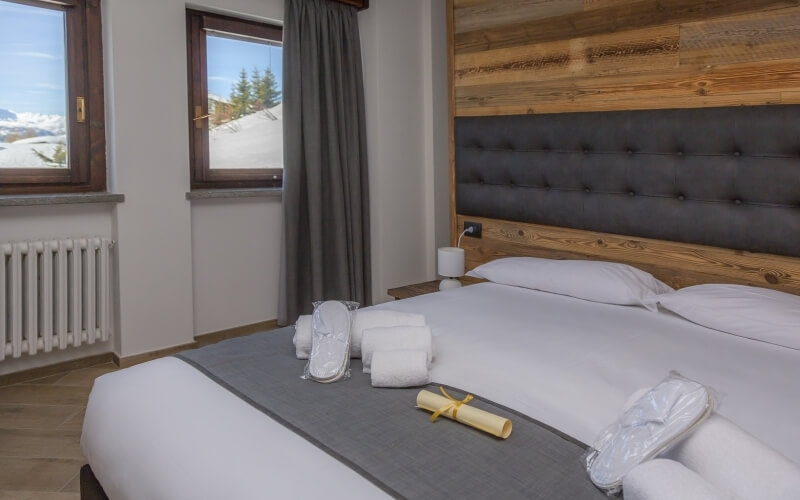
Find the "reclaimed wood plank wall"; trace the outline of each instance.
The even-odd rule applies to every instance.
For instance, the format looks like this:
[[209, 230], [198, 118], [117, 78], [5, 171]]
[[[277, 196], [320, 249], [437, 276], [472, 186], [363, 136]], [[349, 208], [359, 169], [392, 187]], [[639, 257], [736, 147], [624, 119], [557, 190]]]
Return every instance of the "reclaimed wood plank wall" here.
[[450, 0], [452, 106], [455, 116], [700, 107], [800, 103], [800, 0]]

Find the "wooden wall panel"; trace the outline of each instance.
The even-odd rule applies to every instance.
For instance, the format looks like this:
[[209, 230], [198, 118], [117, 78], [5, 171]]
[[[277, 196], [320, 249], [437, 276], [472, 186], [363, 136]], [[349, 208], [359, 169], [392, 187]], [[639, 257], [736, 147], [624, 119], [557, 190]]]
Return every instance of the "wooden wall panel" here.
[[462, 238], [467, 270], [494, 259], [511, 256], [527, 256], [556, 259], [606, 260], [625, 263], [647, 271], [675, 288], [707, 283], [727, 283], [760, 286], [800, 295], [800, 259], [794, 258], [643, 238], [636, 238], [579, 230], [459, 215], [458, 220], [460, 226], [467, 220], [482, 223], [482, 239]]
[[[465, 217], [455, 213], [453, 117], [468, 116], [777, 104], [800, 104], [800, 0], [533, 0], [448, 0], [448, 79], [450, 87], [451, 240], [454, 245]], [[728, 282], [770, 287], [800, 294], [800, 259], [662, 241], [471, 217], [467, 219], [483, 222], [483, 239], [464, 238], [468, 268], [498, 257], [511, 255], [612, 260], [637, 265], [676, 287], [708, 282]]]
[[583, 11], [583, 0], [494, 0], [487, 2], [483, 2], [458, 8], [455, 12], [454, 25], [454, 33], [460, 33], [479, 30], [539, 19], [544, 19], [571, 13]]
[[688, 23], [680, 27], [680, 65], [694, 67], [708, 65], [744, 63], [774, 60], [788, 60], [800, 57], [800, 7], [715, 19], [703, 22]]
[[452, 4], [451, 49], [455, 116], [694, 107], [796, 103], [800, 94], [800, 0], [454, 0]]

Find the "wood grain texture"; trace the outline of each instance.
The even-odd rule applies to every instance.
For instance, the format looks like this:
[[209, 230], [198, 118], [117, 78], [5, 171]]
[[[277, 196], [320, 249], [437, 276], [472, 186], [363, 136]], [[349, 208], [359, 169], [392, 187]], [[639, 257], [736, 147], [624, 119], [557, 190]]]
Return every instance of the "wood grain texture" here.
[[[547, 2], [500, 0], [455, 0], [448, 9], [454, 23], [448, 36], [453, 61], [451, 90], [455, 100], [455, 116], [468, 116], [705, 107], [797, 103], [800, 84], [800, 0], [582, 0], [581, 10], [558, 14]], [[477, 16], [469, 31], [460, 31], [457, 23]]]
[[482, 223], [482, 239], [464, 238], [461, 245], [465, 250], [466, 268], [471, 269], [481, 264], [498, 258], [512, 256], [527, 256], [560, 259], [604, 260], [625, 263], [647, 271], [668, 284], [676, 288], [706, 283], [726, 283], [761, 286], [800, 295], [800, 259], [697, 245], [600, 233], [573, 229], [458, 215], [459, 224], [466, 220]]
[[683, 24], [680, 29], [680, 65], [698, 66], [741, 63], [798, 58], [800, 54], [800, 8], [790, 8], [773, 11], [713, 19], [707, 21]]
[[[800, 91], [800, 59], [789, 61], [772, 61], [742, 65], [714, 66], [702, 69], [678, 68], [668, 73], [648, 73], [592, 78], [588, 77], [456, 87], [456, 116], [483, 114], [515, 114], [521, 112], [566, 112], [578, 104], [589, 110], [654, 109], [660, 107], [659, 100], [672, 99], [672, 107], [705, 107], [711, 98], [721, 98], [727, 104], [731, 95], [744, 96], [754, 93], [754, 99], [745, 102], [755, 104], [768, 103], [783, 91]], [[471, 108], [483, 108], [479, 113], [464, 112]], [[742, 104], [738, 98], [732, 104]]]
[[495, 0], [491, 2], [484, 2], [459, 8], [455, 13], [454, 24], [454, 33], [461, 33], [528, 21], [549, 18], [575, 12], [583, 11], [583, 0]]
[[622, 6], [630, 4], [632, 0], [583, 0], [583, 9], [588, 11], [589, 10], [593, 10], [605, 8], [609, 7]]
[[711, 18], [747, 12], [757, 12], [800, 5], [799, 0], [672, 0], [668, 2], [661, 0], [642, 0], [596, 9], [583, 10], [575, 13], [535, 20], [497, 26], [491, 28], [454, 34], [454, 45], [456, 54], [519, 46], [549, 41], [570, 39], [626, 30], [706, 20]]
[[450, 244], [454, 246], [456, 244], [457, 232], [455, 202], [455, 152], [454, 129], [454, 119], [456, 112], [454, 74], [454, 68], [455, 60], [453, 40], [454, 34], [454, 0], [446, 0], [447, 75], [448, 85], [448, 143], [449, 159], [448, 163], [449, 185], [449, 201], [450, 215], [449, 219], [450, 225]]
[[[393, 288], [387, 290], [387, 294], [397, 300], [401, 300], [417, 296], [438, 292], [441, 280], [435, 280]], [[467, 286], [486, 281], [486, 280], [464, 276], [458, 279], [463, 286]]]
[[455, 55], [455, 86], [483, 85], [571, 78], [583, 78], [647, 72], [665, 72], [679, 66], [680, 28], [677, 24], [643, 30], [637, 30], [495, 50]]

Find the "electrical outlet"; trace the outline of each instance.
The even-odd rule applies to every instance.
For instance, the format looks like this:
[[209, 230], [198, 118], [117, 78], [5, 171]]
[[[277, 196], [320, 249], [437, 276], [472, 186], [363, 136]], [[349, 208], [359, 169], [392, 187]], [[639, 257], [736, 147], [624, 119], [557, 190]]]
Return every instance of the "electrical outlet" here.
[[481, 223], [465, 221], [464, 224], [464, 230], [469, 228], [473, 228], [473, 232], [467, 232], [464, 236], [468, 237], [481, 238], [481, 233], [482, 225]]

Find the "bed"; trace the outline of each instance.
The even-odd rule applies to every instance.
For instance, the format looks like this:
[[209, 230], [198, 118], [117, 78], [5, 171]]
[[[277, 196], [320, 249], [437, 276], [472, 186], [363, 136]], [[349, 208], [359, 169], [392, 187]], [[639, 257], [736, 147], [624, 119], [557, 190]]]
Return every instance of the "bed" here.
[[[468, 269], [504, 256], [522, 255], [560, 259], [606, 260], [637, 266], [676, 288], [703, 283], [751, 284], [800, 295], [800, 173], [796, 129], [786, 124], [800, 123], [800, 106], [780, 106], [466, 118], [455, 118], [452, 182], [452, 242], [466, 220], [483, 223], [483, 238], [463, 238]], [[800, 463], [800, 430], [795, 421], [800, 409], [800, 351], [711, 330], [667, 312], [598, 303], [511, 286], [483, 283], [374, 307], [422, 313], [433, 329], [436, 358], [431, 372], [434, 382], [466, 389], [537, 420], [586, 444], [618, 416], [627, 398], [637, 389], [654, 385], [673, 369], [714, 388], [724, 396], [720, 413], [794, 461]], [[246, 498], [275, 497], [378, 498], [387, 495], [371, 481], [231, 393], [186, 362], [172, 356], [98, 378], [91, 393], [81, 445], [97, 479], [111, 498]], [[301, 361], [287, 377], [299, 376], [303, 366]], [[308, 470], [315, 471], [315, 481], [308, 481]]]
[[[403, 311], [424, 313], [433, 330], [436, 356], [431, 375], [436, 382], [466, 388], [537, 419], [587, 443], [618, 415], [626, 399], [637, 389], [655, 384], [672, 369], [710, 385], [725, 396], [720, 412], [793, 460], [800, 461], [800, 453], [794, 444], [800, 441], [795, 415], [800, 414], [800, 385], [796, 383], [800, 365], [800, 352], [703, 328], [669, 313], [652, 313], [643, 308], [601, 304], [510, 286], [485, 283], [376, 306]], [[86, 415], [82, 446], [91, 467], [110, 498], [236, 498], [283, 497], [378, 498], [386, 494], [351, 469], [244, 402], [182, 360], [169, 357], [103, 376], [95, 382]], [[300, 376], [304, 362], [297, 361], [297, 373], [287, 373], [286, 377]], [[314, 470], [319, 481], [307, 482], [308, 470]]]

